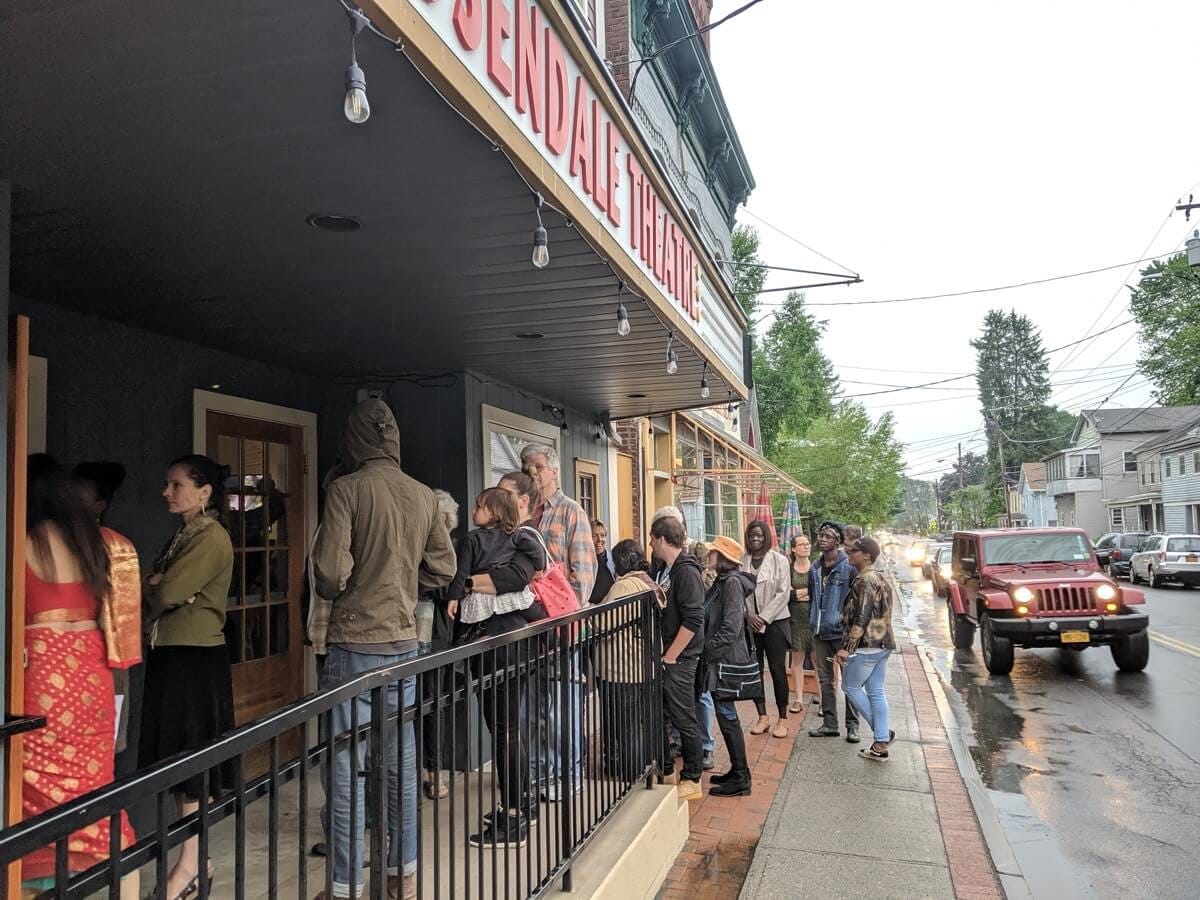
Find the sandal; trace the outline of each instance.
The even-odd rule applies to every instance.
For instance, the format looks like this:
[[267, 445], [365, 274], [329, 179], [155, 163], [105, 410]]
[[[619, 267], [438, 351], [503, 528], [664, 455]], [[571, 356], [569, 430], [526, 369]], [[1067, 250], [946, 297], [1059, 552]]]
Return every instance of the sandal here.
[[427, 798], [431, 800], [447, 798], [449, 792], [448, 787], [440, 777], [436, 780], [427, 780], [423, 782], [423, 789]]
[[[196, 873], [185, 885], [182, 890], [168, 900], [186, 900], [194, 895], [199, 893], [200, 879], [200, 874]], [[207, 892], [210, 897], [211, 895], [214, 876], [214, 870], [210, 859], [208, 860], [205, 875], [207, 882]], [[149, 899], [157, 896], [157, 888], [148, 895]]]
[[761, 735], [768, 731], [770, 726], [768, 721], [761, 721], [752, 726], [749, 731], [749, 734], [753, 736]]
[[784, 723], [778, 723], [776, 727], [772, 732], [772, 738], [782, 739], [787, 738], [789, 733], [788, 728]]
[[791, 703], [788, 708], [788, 712], [792, 714], [799, 714], [803, 712], [804, 708], [802, 700], [796, 700]]

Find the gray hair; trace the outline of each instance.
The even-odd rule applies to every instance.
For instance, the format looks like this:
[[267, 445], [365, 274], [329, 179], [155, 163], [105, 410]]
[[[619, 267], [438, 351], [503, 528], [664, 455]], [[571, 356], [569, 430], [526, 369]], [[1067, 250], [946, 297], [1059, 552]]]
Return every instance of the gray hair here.
[[450, 493], [442, 489], [433, 489], [439, 514], [444, 517], [449, 531], [453, 531], [459, 525], [459, 506]]
[[666, 518], [674, 519], [686, 527], [685, 519], [681, 510], [676, 506], [665, 506], [657, 509], [654, 513], [652, 517], [651, 525], [660, 520]]
[[521, 461], [523, 465], [527, 463], [531, 457], [541, 455], [545, 457], [546, 464], [549, 468], [560, 469], [560, 463], [558, 454], [556, 450], [549, 446], [541, 444], [528, 444], [521, 450]]

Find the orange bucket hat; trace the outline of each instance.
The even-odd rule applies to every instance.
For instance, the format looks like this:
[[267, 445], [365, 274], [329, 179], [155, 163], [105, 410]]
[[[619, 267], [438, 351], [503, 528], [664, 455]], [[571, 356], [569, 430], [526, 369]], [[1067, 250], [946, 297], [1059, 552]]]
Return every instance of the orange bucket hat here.
[[742, 558], [745, 552], [741, 544], [726, 536], [720, 535], [713, 539], [709, 546], [710, 551], [714, 551], [734, 564], [740, 564]]

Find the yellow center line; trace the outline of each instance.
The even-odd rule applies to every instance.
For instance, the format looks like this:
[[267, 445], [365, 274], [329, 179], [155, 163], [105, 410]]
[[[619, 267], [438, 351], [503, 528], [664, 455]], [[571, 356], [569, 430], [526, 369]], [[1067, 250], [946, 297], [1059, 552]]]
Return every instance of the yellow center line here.
[[1165, 647], [1200, 658], [1200, 647], [1176, 639], [1155, 631], [1150, 631], [1149, 635], [1151, 639]]

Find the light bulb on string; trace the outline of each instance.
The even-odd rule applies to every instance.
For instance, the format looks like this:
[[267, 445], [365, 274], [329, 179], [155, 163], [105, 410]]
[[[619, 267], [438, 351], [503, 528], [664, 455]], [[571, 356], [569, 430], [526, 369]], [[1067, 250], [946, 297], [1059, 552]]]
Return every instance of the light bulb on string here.
[[535, 193], [535, 213], [537, 217], [537, 225], [534, 232], [533, 243], [533, 250], [531, 258], [532, 265], [539, 269], [544, 269], [549, 265], [550, 259], [548, 248], [548, 233], [542, 222], [541, 211], [544, 202], [540, 193]]
[[711, 393], [708, 378], [707, 379], [708, 364], [706, 360], [702, 374], [700, 395], [702, 399], [709, 399]]
[[351, 32], [351, 63], [345, 72], [345, 95], [343, 111], [348, 121], [354, 124], [363, 124], [368, 120], [371, 111], [365, 88], [365, 76], [363, 70], [358, 66], [356, 56], [356, 37], [366, 26], [366, 17], [359, 9], [347, 9]]
[[624, 337], [629, 335], [631, 331], [631, 327], [628, 312], [621, 298], [621, 291], [624, 285], [620, 285], [618, 291], [618, 305], [616, 313], [617, 323], [616, 331], [619, 336]]
[[668, 338], [666, 361], [666, 371], [668, 375], [675, 375], [678, 371], [678, 365], [677, 356], [672, 346], [674, 337], [673, 331]]

